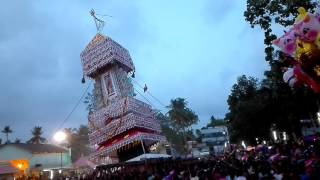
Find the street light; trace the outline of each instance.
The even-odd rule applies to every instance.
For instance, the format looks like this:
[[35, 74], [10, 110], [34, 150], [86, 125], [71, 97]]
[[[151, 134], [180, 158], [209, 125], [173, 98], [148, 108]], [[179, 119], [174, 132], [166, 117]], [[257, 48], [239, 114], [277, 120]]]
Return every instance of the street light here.
[[[66, 140], [66, 135], [63, 131], [59, 131], [55, 133], [53, 139], [54, 137], [54, 140], [60, 144], [61, 143]], [[61, 160], [60, 164], [60, 168], [59, 173], [63, 172], [62, 171], [62, 152], [61, 150], [60, 156], [60, 160]]]
[[277, 132], [275, 131], [273, 131], [273, 136], [275, 141], [277, 141]]
[[283, 140], [286, 141], [287, 139], [287, 137], [286, 132], [283, 132]]
[[54, 138], [55, 141], [59, 143], [63, 142], [66, 138], [66, 134], [62, 131], [59, 131], [55, 133], [53, 138]]
[[246, 145], [243, 140], [241, 143], [241, 144], [246, 150]]

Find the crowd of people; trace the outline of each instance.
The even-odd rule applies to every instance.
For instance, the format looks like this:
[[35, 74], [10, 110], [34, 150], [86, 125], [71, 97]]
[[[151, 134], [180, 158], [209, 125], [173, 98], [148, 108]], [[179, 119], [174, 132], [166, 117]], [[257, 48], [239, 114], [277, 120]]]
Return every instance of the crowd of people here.
[[88, 174], [81, 175], [79, 179], [87, 179], [102, 180], [106, 179], [115, 180], [212, 180], [236, 180], [267, 179], [265, 180], [273, 179], [278, 180], [282, 179], [299, 180], [309, 180], [313, 179], [320, 180], [320, 141], [317, 137], [313, 143], [298, 143], [290, 142], [274, 144], [272, 146], [260, 145], [250, 149], [238, 148], [231, 148], [230, 151], [218, 156], [211, 156], [204, 158], [180, 159], [161, 159], [142, 162], [131, 164], [122, 164], [110, 166], [98, 166], [95, 171]]
[[282, 180], [320, 180], [320, 137], [317, 136], [310, 142], [301, 141], [301, 143], [293, 142], [277, 143], [270, 145], [258, 145], [254, 147], [245, 149], [241, 146], [230, 146], [228, 151], [218, 156], [212, 156], [183, 159], [184, 158], [172, 159], [155, 159], [137, 162], [118, 164], [97, 166], [95, 170], [85, 171], [81, 174], [74, 174], [71, 176], [62, 176], [57, 174], [54, 179], [69, 180]]

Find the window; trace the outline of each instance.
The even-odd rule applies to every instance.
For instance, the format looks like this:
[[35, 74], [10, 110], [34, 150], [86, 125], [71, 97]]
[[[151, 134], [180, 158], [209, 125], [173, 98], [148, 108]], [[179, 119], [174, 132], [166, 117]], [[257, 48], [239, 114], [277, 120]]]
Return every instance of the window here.
[[108, 74], [104, 76], [104, 80], [106, 89], [108, 96], [111, 96], [115, 94], [114, 86], [112, 80], [111, 76], [109, 75], [111, 74]]

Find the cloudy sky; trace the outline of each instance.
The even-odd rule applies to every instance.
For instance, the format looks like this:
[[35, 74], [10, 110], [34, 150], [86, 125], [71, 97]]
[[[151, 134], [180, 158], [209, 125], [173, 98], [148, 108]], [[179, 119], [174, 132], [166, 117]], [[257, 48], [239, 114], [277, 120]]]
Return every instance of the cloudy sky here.
[[[105, 17], [106, 25], [103, 32], [121, 44], [129, 50], [136, 67], [136, 80], [141, 84], [147, 84], [150, 92], [162, 102], [166, 104], [174, 97], [186, 97], [190, 107], [198, 114], [200, 121], [197, 127], [205, 125], [211, 115], [222, 118], [228, 110], [226, 100], [231, 87], [235, 83], [238, 76], [244, 74], [261, 77], [268, 64], [264, 61], [263, 33], [258, 29], [252, 29], [244, 20], [243, 14], [246, 4], [245, 0], [201, 0], [197, 1], [175, 0], [143, 0], [131, 1], [127, 0], [81, 1], [72, 0], [42, 1], [28, 1], [6, 0], [1, 3], [0, 10], [0, 78], [1, 91], [0, 96], [0, 129], [9, 124], [14, 132], [11, 136], [11, 140], [18, 138], [26, 140], [31, 136], [30, 132], [33, 126], [38, 125], [43, 127], [45, 135], [49, 139], [75, 105], [79, 98], [86, 88], [88, 84], [81, 84], [82, 72], [79, 55], [82, 50], [96, 33], [95, 25], [89, 12], [93, 7], [97, 13], [111, 15], [112, 18]], [[76, 127], [87, 122], [87, 113], [82, 102], [62, 127]], [[165, 111], [165, 107], [147, 95], [155, 108]], [[5, 138], [1, 133], [0, 138]]]

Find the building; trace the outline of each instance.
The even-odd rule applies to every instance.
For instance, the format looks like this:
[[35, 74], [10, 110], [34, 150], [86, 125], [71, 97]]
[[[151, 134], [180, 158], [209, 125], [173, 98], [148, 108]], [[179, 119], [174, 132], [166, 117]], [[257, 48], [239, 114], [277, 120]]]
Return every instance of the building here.
[[188, 148], [189, 156], [196, 157], [201, 157], [206, 156], [210, 154], [210, 150], [209, 146], [205, 143], [200, 143], [196, 141], [189, 141], [187, 142]]
[[23, 171], [28, 172], [37, 172], [45, 170], [57, 169], [69, 167], [71, 166], [71, 154], [69, 150], [50, 144], [26, 144], [21, 143], [17, 144], [8, 144], [0, 145], [0, 161], [5, 162], [9, 162], [15, 167]]
[[88, 117], [89, 135], [89, 141], [93, 150], [89, 158], [98, 164], [105, 163], [114, 163], [126, 161], [142, 154], [150, 152], [150, 148], [156, 143], [165, 141], [165, 137], [161, 135], [160, 123], [155, 119], [155, 113], [148, 104], [134, 98], [135, 94], [129, 75], [133, 75], [135, 70], [134, 65], [128, 51], [109, 37], [103, 35], [98, 33], [91, 41], [81, 53], [81, 59], [84, 75], [88, 78], [94, 80], [94, 97], [93, 108]]
[[0, 161], [0, 179], [13, 180], [16, 174], [19, 173], [19, 169], [13, 166], [10, 162], [6, 161]]
[[201, 129], [202, 142], [206, 144], [209, 148], [210, 153], [213, 154], [218, 154], [224, 152], [224, 151], [229, 140], [227, 127], [225, 126], [217, 126], [213, 127], [209, 127]]

